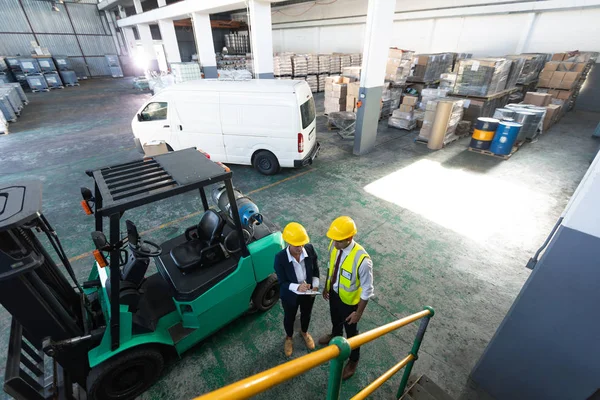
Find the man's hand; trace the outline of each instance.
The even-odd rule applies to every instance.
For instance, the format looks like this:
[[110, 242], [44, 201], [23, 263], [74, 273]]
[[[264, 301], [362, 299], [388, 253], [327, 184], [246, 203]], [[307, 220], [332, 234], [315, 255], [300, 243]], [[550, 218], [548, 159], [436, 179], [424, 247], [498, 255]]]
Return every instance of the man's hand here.
[[300, 292], [305, 292], [310, 289], [310, 285], [304, 282], [303, 283], [299, 285], [298, 290]]
[[329, 292], [325, 287], [323, 290], [322, 296], [323, 294], [323, 298], [327, 301], [329, 300]]
[[357, 324], [361, 318], [362, 314], [363, 313], [358, 313], [357, 311], [353, 311], [346, 319], [346, 323], [347, 322], [350, 324]]

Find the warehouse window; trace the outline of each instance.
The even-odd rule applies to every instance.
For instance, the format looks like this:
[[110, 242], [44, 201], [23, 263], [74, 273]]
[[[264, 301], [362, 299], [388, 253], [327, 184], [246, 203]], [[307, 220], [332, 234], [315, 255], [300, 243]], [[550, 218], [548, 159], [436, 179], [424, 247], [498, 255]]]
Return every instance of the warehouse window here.
[[167, 110], [168, 110], [166, 102], [154, 102], [147, 105], [141, 113], [142, 117], [142, 121], [146, 121], [165, 120], [167, 117]]
[[315, 107], [314, 100], [312, 97], [300, 106], [302, 122], [302, 129], [306, 128], [314, 121], [315, 117]]

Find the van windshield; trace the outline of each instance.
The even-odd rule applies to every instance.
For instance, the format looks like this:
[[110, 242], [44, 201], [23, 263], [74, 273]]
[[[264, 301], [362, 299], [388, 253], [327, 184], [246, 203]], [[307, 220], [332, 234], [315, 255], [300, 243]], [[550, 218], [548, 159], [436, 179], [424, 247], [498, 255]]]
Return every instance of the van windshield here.
[[302, 129], [306, 128], [314, 121], [315, 117], [315, 107], [314, 100], [311, 96], [311, 98], [301, 105], [300, 107], [302, 122]]

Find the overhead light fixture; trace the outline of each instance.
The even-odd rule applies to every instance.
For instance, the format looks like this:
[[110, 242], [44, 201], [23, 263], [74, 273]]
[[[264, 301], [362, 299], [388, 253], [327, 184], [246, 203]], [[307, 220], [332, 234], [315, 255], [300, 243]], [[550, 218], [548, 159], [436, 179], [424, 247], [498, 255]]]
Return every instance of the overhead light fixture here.
[[60, 10], [57, 5], [56, 1], [52, 1], [51, 5], [52, 9], [52, 11], [59, 12], [60, 12]]
[[64, 4], [64, 0], [58, 0], [56, 1], [60, 4]]

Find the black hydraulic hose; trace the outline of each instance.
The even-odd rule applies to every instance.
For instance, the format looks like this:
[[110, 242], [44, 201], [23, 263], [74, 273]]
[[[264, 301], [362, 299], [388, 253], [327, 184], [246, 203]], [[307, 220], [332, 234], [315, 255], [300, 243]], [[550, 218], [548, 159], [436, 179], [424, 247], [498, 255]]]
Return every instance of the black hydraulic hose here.
[[543, 250], [547, 247], [550, 241], [563, 221], [564, 217], [560, 217], [556, 223], [548, 237], [546, 239], [542, 246], [538, 249], [533, 258], [528, 262], [527, 267], [531, 269], [533, 269], [538, 261], [539, 256]]

